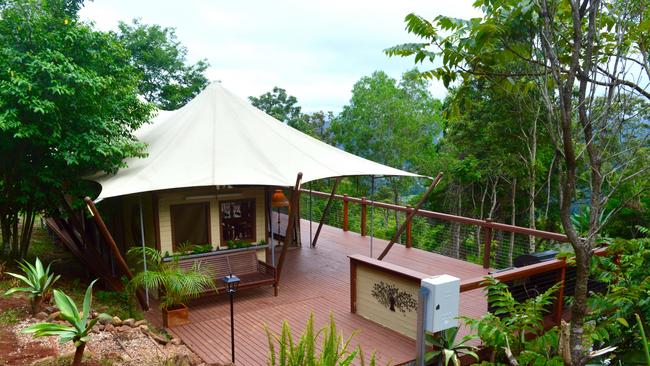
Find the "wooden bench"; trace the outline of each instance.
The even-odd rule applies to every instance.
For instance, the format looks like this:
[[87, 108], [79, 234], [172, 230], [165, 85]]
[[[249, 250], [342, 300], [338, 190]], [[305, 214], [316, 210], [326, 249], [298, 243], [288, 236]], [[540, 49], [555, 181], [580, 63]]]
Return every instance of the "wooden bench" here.
[[278, 288], [276, 284], [275, 268], [265, 262], [258, 260], [256, 251], [250, 250], [231, 253], [222, 253], [216, 252], [205, 254], [193, 255], [179, 260], [179, 266], [185, 269], [189, 269], [197, 263], [200, 269], [207, 271], [215, 279], [215, 283], [218, 292], [226, 288], [222, 278], [228, 275], [232, 274], [240, 278], [239, 289], [259, 287], [270, 285], [274, 286], [274, 296], [278, 296]]

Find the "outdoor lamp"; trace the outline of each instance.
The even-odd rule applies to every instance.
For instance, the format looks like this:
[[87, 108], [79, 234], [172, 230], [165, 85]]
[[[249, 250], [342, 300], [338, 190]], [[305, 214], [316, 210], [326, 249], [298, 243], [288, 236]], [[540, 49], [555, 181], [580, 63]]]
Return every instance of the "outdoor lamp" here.
[[289, 205], [289, 201], [285, 195], [282, 189], [276, 189], [273, 194], [272, 197], [271, 203], [272, 207], [288, 207]]
[[228, 294], [230, 298], [230, 306], [231, 328], [231, 353], [232, 363], [235, 364], [235, 349], [234, 326], [234, 309], [233, 305], [234, 299], [234, 295], [238, 288], [240, 281], [239, 277], [236, 276], [231, 273], [223, 278], [226, 288]]
[[240, 281], [239, 277], [231, 274], [229, 275], [224, 277], [223, 280], [226, 286], [227, 293], [232, 294], [233, 294], [237, 291]]

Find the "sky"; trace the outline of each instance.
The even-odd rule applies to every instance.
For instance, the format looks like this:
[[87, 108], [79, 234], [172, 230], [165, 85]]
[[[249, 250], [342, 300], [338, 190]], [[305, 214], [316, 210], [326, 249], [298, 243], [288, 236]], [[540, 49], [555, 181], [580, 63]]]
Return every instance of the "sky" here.
[[[96, 0], [87, 2], [81, 12], [81, 19], [94, 22], [100, 30], [115, 30], [120, 20], [129, 22], [137, 17], [144, 23], [176, 28], [177, 37], [187, 49], [190, 63], [205, 58], [211, 65], [207, 72], [209, 80], [221, 81], [224, 86], [243, 98], [260, 95], [278, 86], [295, 96], [306, 113], [320, 110], [339, 112], [350, 99], [353, 83], [377, 70], [382, 70], [395, 78], [415, 66], [411, 58], [390, 58], [382, 52], [385, 48], [401, 43], [419, 41], [405, 31], [404, 17], [412, 11], [430, 20], [439, 15], [468, 18], [480, 16], [480, 11], [471, 7], [473, 0], [405, 0], [383, 1], [331, 0], [327, 1], [291, 0], [258, 1], [184, 0]], [[446, 91], [441, 82], [433, 81], [430, 90], [435, 97], [444, 98]], [[419, 68], [428, 69], [426, 63]]]

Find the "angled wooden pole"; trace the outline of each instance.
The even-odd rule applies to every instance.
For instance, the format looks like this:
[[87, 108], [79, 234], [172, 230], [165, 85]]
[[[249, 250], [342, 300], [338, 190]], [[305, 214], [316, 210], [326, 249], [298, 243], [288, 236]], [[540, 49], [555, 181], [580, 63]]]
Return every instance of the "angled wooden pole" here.
[[391, 240], [387, 246], [377, 259], [382, 260], [388, 253], [392, 247], [399, 238], [411, 221], [414, 216], [415, 216], [434, 189], [438, 184], [443, 176], [443, 172], [439, 172], [421, 199], [411, 212], [409, 212], [404, 222], [400, 226]]
[[[87, 206], [90, 210], [100, 232], [104, 238], [112, 252], [118, 265], [130, 281], [133, 277], [133, 275], [128, 266], [128, 265], [121, 254], [113, 238], [103, 220], [93, 201], [89, 197], [85, 197], [84, 200]], [[147, 311], [149, 308], [144, 295], [139, 288], [136, 292], [136, 296], [143, 310]]]
[[300, 196], [300, 189], [302, 178], [302, 173], [300, 172], [297, 176], [295, 184], [291, 197], [288, 216], [288, 222], [285, 235], [285, 241], [283, 246], [281, 252], [276, 269], [276, 279], [275, 277], [276, 285], [276, 290], [279, 285], [279, 282], [287, 250], [289, 245], [293, 240], [296, 210], [297, 206]]
[[332, 190], [325, 207], [317, 229], [312, 242], [311, 247], [315, 247], [317, 241], [325, 220], [329, 213], [333, 199], [336, 193], [337, 187], [341, 177], [337, 177], [334, 182]]

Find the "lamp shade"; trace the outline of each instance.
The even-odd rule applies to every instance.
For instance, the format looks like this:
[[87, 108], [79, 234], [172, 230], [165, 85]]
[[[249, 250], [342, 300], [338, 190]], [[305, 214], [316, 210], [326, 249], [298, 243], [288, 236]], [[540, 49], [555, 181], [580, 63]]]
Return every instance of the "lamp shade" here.
[[240, 278], [234, 275], [230, 274], [230, 275], [226, 276], [222, 279], [225, 284], [226, 289], [228, 293], [235, 293], [237, 290], [240, 282]]
[[287, 207], [289, 206], [289, 202], [282, 189], [276, 189], [272, 195], [271, 204], [272, 207]]

